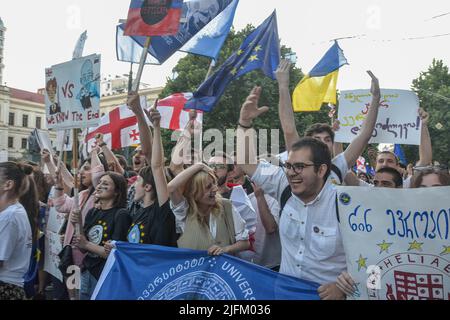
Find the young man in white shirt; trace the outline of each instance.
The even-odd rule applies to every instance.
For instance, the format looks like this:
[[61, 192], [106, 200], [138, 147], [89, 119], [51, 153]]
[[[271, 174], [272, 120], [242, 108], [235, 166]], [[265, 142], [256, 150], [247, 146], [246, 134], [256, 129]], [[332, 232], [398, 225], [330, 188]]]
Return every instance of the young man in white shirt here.
[[[321, 285], [318, 291], [320, 297], [327, 300], [344, 299], [345, 295], [336, 285], [337, 277], [346, 270], [346, 261], [336, 213], [336, 191], [328, 177], [331, 171], [331, 157], [328, 147], [322, 142], [313, 138], [305, 138], [292, 145], [285, 165], [286, 169], [263, 162], [257, 165], [256, 161], [255, 135], [250, 131], [253, 119], [268, 111], [268, 107], [258, 108], [258, 103], [262, 88], [256, 87], [252, 91], [242, 107], [237, 134], [238, 139], [237, 160], [244, 170], [265, 192], [281, 203], [282, 196], [289, 186], [291, 192], [281, 213], [279, 229], [282, 248], [281, 273], [316, 282]], [[252, 165], [245, 162], [247, 154], [250, 162], [255, 161]]]
[[[372, 80], [371, 90], [372, 100], [366, 119], [363, 124], [362, 129], [358, 136], [354, 139], [344, 152], [338, 151], [342, 153], [335, 152], [334, 133], [330, 125], [324, 124], [316, 124], [312, 126], [305, 132], [305, 136], [308, 136], [320, 140], [328, 146], [331, 155], [336, 154], [332, 161], [332, 165], [330, 177], [331, 181], [335, 184], [342, 184], [348, 169], [352, 167], [364, 150], [373, 133], [377, 118], [380, 104], [381, 94], [378, 80], [369, 70], [368, 72]], [[291, 100], [291, 94], [289, 88], [291, 63], [287, 60], [282, 60], [276, 72], [277, 80], [279, 84], [279, 91], [280, 95], [279, 102], [279, 111], [280, 121], [283, 131], [287, 150], [290, 151], [292, 145], [301, 138], [297, 130]]]

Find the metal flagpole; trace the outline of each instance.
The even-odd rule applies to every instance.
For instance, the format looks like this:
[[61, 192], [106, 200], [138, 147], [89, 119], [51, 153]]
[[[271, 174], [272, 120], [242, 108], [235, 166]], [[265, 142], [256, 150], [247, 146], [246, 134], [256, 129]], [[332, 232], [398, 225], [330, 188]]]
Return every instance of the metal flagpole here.
[[146, 40], [141, 57], [141, 58], [137, 74], [132, 86], [132, 91], [137, 92], [138, 92], [139, 88], [139, 86], [143, 71], [147, 57], [148, 53], [148, 50], [150, 46], [151, 41], [151, 37], [147, 37]]
[[214, 67], [215, 67], [216, 63], [214, 59], [212, 59], [207, 73], [205, 79], [205, 81], [209, 78], [212, 72]]

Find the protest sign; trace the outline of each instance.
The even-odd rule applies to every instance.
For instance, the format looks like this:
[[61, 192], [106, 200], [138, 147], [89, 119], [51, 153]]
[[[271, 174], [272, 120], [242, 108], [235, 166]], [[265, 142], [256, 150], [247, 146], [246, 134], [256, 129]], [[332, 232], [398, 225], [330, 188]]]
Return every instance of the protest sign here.
[[315, 283], [280, 274], [264, 268], [227, 255], [215, 256], [208, 256], [206, 252], [149, 245], [143, 245], [117, 242], [117, 249], [112, 251], [104, 268], [92, 298], [94, 300], [320, 300], [317, 291], [319, 285]]
[[178, 31], [180, 22], [183, 0], [132, 0], [129, 9], [127, 23], [125, 31], [125, 35], [129, 36], [133, 35], [140, 36], [149, 36], [172, 35], [176, 34]]
[[74, 60], [62, 64], [56, 65], [46, 69], [46, 92], [45, 96], [47, 128], [60, 130], [64, 129], [85, 128], [95, 126], [99, 123], [100, 113], [99, 109], [100, 105], [100, 70], [101, 60], [100, 55], [92, 55]]
[[352, 299], [377, 300], [450, 300], [450, 243], [449, 239], [450, 205], [450, 187], [443, 187], [412, 189], [371, 188], [369, 193], [367, 188], [355, 187], [338, 187], [338, 197], [340, 228], [346, 255], [348, 272], [355, 281], [357, 290]]
[[[417, 96], [414, 92], [405, 90], [381, 89], [381, 99], [377, 121], [371, 138], [369, 143], [384, 143], [420, 145], [421, 129], [421, 121], [418, 113], [419, 105], [419, 101]], [[371, 102], [372, 96], [369, 90], [351, 90], [341, 92], [339, 102], [338, 119], [340, 122], [340, 128], [336, 133], [335, 141], [338, 142], [350, 143], [359, 134], [362, 125], [367, 116]]]

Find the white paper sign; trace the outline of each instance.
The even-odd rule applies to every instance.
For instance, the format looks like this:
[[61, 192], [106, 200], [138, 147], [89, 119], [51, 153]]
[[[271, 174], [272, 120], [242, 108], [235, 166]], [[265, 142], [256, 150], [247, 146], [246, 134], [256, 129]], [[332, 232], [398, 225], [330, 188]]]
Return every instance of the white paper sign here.
[[60, 241], [60, 236], [56, 233], [47, 230], [45, 237], [45, 246], [46, 250], [45, 251], [44, 270], [52, 275], [58, 279], [62, 282], [63, 278], [62, 274], [58, 268], [58, 265], [60, 260], [58, 256], [62, 249], [62, 245]]
[[450, 187], [411, 189], [370, 188], [355, 187], [337, 187], [339, 208], [340, 228], [346, 255], [348, 272], [355, 281], [358, 290], [352, 298], [368, 300], [425, 300], [429, 299], [450, 300], [450, 197]]
[[[414, 92], [405, 90], [381, 89], [381, 103], [376, 123], [372, 137], [369, 143], [383, 143], [402, 144], [419, 145], [421, 133], [421, 121], [418, 113], [419, 105], [419, 101], [417, 96]], [[338, 142], [350, 143], [359, 134], [362, 125], [368, 113], [372, 98], [369, 90], [352, 90], [350, 91], [342, 91], [339, 101], [338, 119], [340, 122], [340, 128], [336, 133], [335, 141]]]
[[56, 148], [56, 150], [61, 152], [64, 151], [72, 151], [72, 146], [73, 136], [72, 131], [68, 130], [59, 130], [61, 131], [57, 131]]
[[100, 118], [99, 103], [100, 105], [100, 70], [101, 60], [100, 55], [91, 55], [83, 58], [73, 60], [62, 64], [56, 65], [46, 69], [46, 95], [45, 93], [47, 127], [50, 129], [55, 129], [59, 130], [63, 129], [82, 128], [92, 127], [98, 125]]

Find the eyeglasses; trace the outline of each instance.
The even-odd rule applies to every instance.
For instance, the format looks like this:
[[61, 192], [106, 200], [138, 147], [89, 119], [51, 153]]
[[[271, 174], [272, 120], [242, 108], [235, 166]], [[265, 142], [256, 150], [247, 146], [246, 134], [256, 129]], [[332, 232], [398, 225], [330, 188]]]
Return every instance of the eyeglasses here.
[[292, 164], [288, 162], [284, 162], [282, 166], [287, 170], [293, 170], [296, 174], [300, 174], [304, 169], [308, 167], [313, 167], [318, 165], [314, 164], [296, 163]]

